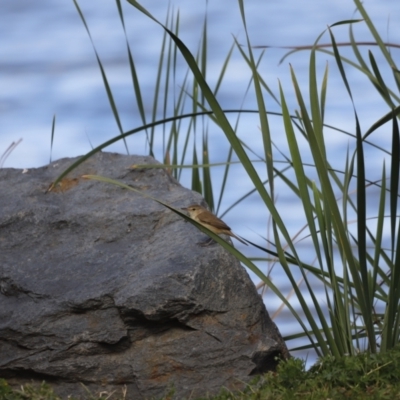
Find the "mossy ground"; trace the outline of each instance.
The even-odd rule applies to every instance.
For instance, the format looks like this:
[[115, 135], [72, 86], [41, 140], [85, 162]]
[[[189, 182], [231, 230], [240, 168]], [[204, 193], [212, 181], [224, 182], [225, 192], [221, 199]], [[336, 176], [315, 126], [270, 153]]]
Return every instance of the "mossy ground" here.
[[[218, 396], [207, 398], [207, 400], [258, 400], [327, 399], [333, 400], [338, 399], [400, 399], [400, 346], [390, 351], [379, 354], [370, 354], [364, 353], [354, 357], [348, 357], [338, 360], [332, 357], [326, 357], [322, 359], [307, 372], [304, 361], [294, 358], [280, 363], [276, 372], [257, 377], [243, 392], [231, 393], [223, 389]], [[45, 383], [39, 386], [27, 385], [17, 390], [11, 388], [4, 379], [0, 379], [0, 400], [61, 400], [54, 393], [50, 386]], [[88, 395], [87, 400], [99, 399], [122, 400], [125, 396], [115, 393], [111, 398], [109, 394], [99, 397]], [[167, 400], [171, 398], [170, 394], [162, 400]]]
[[286, 362], [279, 363], [276, 373], [269, 373], [258, 378], [242, 393], [223, 393], [213, 398], [213, 400], [242, 400], [246, 399], [257, 400], [321, 399], [391, 399], [400, 399], [400, 347], [392, 351], [376, 355], [361, 354], [355, 357], [346, 357], [337, 361], [332, 357], [326, 357], [322, 359], [308, 371], [305, 370], [305, 365], [302, 360], [294, 358]]

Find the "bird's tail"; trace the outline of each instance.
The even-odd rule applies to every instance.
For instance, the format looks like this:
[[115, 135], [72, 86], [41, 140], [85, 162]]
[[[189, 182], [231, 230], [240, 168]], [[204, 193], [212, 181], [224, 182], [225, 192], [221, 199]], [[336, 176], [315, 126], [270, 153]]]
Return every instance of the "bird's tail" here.
[[243, 239], [239, 237], [235, 234], [231, 232], [233, 237], [235, 238], [242, 243], [246, 245], [248, 245], [248, 243], [246, 243]]

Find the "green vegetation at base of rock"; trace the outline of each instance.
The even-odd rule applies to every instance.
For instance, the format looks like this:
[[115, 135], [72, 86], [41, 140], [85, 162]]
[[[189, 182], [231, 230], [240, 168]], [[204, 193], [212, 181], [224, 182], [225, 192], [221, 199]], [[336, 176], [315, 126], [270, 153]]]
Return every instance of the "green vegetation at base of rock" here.
[[8, 384], [6, 380], [0, 378], [0, 399], [3, 400], [61, 400], [53, 391], [50, 385], [49, 385], [44, 382], [40, 385], [23, 385], [20, 389], [16, 390], [11, 388]]
[[[324, 357], [315, 365], [310, 370], [306, 371], [304, 361], [296, 358], [280, 363], [276, 372], [257, 377], [246, 388], [243, 392], [237, 392], [233, 393], [223, 389], [219, 395], [212, 397], [202, 398], [202, 400], [264, 400], [319, 399], [363, 399], [367, 398], [376, 399], [400, 399], [400, 346], [390, 351], [377, 354], [364, 353], [354, 357], [347, 357], [337, 360], [333, 357]], [[5, 380], [0, 379], [0, 400], [61, 400], [45, 382], [40, 385], [25, 385], [17, 390], [12, 389]], [[87, 399], [93, 400], [98, 399], [123, 400], [124, 396], [120, 393], [115, 392], [114, 394], [106, 393], [101, 397], [88, 393]], [[174, 397], [171, 393], [162, 399], [168, 400]], [[128, 392], [124, 395], [129, 397]]]
[[400, 399], [400, 348], [398, 347], [393, 350], [385, 353], [375, 354], [364, 353], [354, 357], [347, 357], [337, 360], [333, 357], [329, 356], [322, 359], [308, 371], [305, 370], [305, 364], [303, 360], [293, 358], [285, 362], [281, 362], [276, 373], [269, 373], [258, 378], [250, 384], [242, 394], [223, 392], [212, 400], [265, 400], [318, 399], [363, 399], [367, 398], [380, 399]]

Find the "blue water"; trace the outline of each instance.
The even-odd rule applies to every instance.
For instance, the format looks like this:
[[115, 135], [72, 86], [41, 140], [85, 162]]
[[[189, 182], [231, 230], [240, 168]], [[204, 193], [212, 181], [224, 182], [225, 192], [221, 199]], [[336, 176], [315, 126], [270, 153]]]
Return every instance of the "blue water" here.
[[[51, 156], [53, 160], [83, 154], [119, 133], [108, 102], [92, 45], [72, 0], [31, 2], [27, 0], [1, 0], [0, 12], [0, 156], [13, 141], [23, 140], [4, 162], [4, 167], [33, 168], [48, 164], [50, 157], [51, 118], [56, 115], [55, 139]], [[296, 2], [287, 0], [263, 1], [245, 1], [248, 31], [253, 45], [287, 46], [311, 45], [328, 24], [353, 18], [354, 4], [347, 0], [323, 2], [315, 0]], [[125, 39], [114, 1], [85, 0], [78, 2], [87, 22], [98, 53], [104, 65], [120, 115], [124, 131], [141, 125], [130, 78]], [[205, 11], [208, 16], [208, 78], [211, 88], [215, 86], [223, 63], [235, 36], [241, 45], [246, 42], [237, 2], [225, 0], [202, 2], [181, 1], [171, 1], [171, 9], [180, 11], [180, 37], [195, 55], [199, 46]], [[158, 60], [163, 30], [127, 3], [123, 4], [128, 39], [135, 59], [148, 119], [151, 113]], [[291, 113], [297, 108], [289, 71], [289, 63], [294, 68], [304, 94], [308, 91], [308, 52], [297, 53], [278, 63], [287, 50], [272, 47], [266, 51], [259, 71], [273, 92], [278, 95], [278, 79], [283, 86]], [[320, 83], [325, 65], [329, 64], [329, 78], [326, 123], [353, 133], [355, 125], [351, 103], [332, 57], [320, 53], [317, 63]], [[218, 96], [223, 108], [256, 108], [252, 92], [244, 98], [251, 73], [236, 49]], [[268, 214], [255, 197], [251, 197], [223, 218], [241, 235], [262, 244], [261, 236], [268, 236]], [[346, 68], [363, 132], [388, 110], [367, 79], [351, 67]], [[384, 40], [398, 43], [400, 35], [400, 8], [398, 0], [368, 0], [363, 3]], [[278, 206], [293, 237], [304, 225], [301, 207], [284, 185], [277, 182]], [[262, 156], [262, 140], [259, 131], [259, 120], [253, 115], [243, 115], [240, 121], [238, 135]], [[235, 179], [229, 182], [219, 214], [252, 187], [241, 168], [234, 167]], [[327, 129], [326, 138], [333, 165], [342, 170], [349, 140], [344, 134]], [[221, 132], [210, 122], [208, 126], [210, 138], [210, 157], [215, 162], [225, 161], [227, 147]], [[275, 320], [283, 335], [299, 331], [299, 326], [285, 309]], [[287, 149], [281, 118], [271, 116], [269, 122], [274, 142], [283, 149]], [[142, 3], [159, 21], [165, 21], [169, 2], [155, 0]], [[127, 139], [131, 154], [143, 154], [147, 151], [144, 134]], [[367, 162], [369, 179], [379, 179], [382, 159], [373, 155]], [[277, 264], [273, 273], [274, 282], [287, 294], [291, 288]], [[173, 89], [178, 93], [187, 69], [180, 58]], [[390, 139], [390, 126], [373, 136], [374, 141], [386, 147]], [[363, 23], [354, 26], [358, 41], [372, 40]], [[274, 314], [280, 304], [268, 291], [264, 300], [270, 313]], [[348, 41], [348, 27], [333, 28], [337, 43]], [[158, 128], [156, 158], [163, 159], [162, 128]], [[376, 191], [371, 190], [369, 210], [373, 214], [376, 207]], [[271, 111], [279, 111], [277, 104], [266, 94], [267, 109]], [[214, 169], [216, 193], [222, 177], [222, 169]], [[376, 48], [369, 46], [362, 50], [365, 55], [369, 48], [374, 52], [380, 65], [385, 66]], [[125, 153], [124, 144], [117, 143], [106, 150]], [[261, 256], [257, 252], [238, 246], [246, 255]], [[189, 172], [182, 178], [182, 184], [189, 186]], [[265, 167], [258, 165], [259, 174], [266, 178]], [[305, 241], [302, 245], [305, 254], [311, 249]], [[392, 50], [393, 58], [399, 59], [399, 50]], [[342, 53], [350, 56], [351, 50], [341, 47]], [[268, 263], [258, 263], [266, 273]], [[234, 125], [237, 116], [233, 114], [228, 116]], [[330, 39], [326, 34], [320, 42], [327, 43]], [[388, 77], [391, 72], [384, 69], [382, 73]], [[311, 253], [308, 262], [312, 263], [315, 256]], [[256, 57], [263, 50], [254, 50]], [[316, 358], [311, 352], [309, 362]]]

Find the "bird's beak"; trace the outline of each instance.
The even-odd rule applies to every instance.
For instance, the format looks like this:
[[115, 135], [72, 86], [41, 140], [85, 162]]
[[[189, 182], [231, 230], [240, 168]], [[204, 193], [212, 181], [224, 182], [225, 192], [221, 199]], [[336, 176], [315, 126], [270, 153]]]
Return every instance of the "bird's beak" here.
[[187, 208], [181, 208], [181, 210], [183, 210], [187, 211]]

